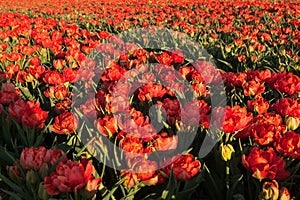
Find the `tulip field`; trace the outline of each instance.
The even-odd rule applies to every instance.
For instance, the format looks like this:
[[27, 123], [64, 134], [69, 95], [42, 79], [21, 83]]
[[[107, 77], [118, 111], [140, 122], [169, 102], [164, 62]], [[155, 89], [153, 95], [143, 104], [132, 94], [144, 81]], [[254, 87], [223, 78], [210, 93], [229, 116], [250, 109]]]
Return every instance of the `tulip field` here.
[[300, 200], [300, 1], [244, 0], [179, 0], [175, 1], [145, 0], [1, 0], [0, 5], [0, 200], [62, 200], [160, 200], [186, 199], [195, 200]]

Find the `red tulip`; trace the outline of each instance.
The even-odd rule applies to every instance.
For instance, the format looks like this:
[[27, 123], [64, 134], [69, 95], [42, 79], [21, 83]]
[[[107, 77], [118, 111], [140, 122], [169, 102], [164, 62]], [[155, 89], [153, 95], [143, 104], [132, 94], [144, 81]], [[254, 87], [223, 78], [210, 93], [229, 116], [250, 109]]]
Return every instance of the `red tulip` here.
[[65, 112], [55, 117], [54, 122], [52, 129], [53, 132], [60, 134], [70, 134], [74, 132], [77, 128], [78, 122], [78, 120], [76, 116], [69, 112]]
[[86, 187], [89, 182], [88, 192], [89, 191], [97, 190], [99, 186], [101, 179], [99, 178], [94, 178], [93, 174], [95, 170], [90, 161], [83, 158], [81, 162], [73, 162], [69, 160], [66, 162], [60, 162], [57, 166], [55, 171], [48, 176], [44, 178], [44, 188], [48, 193], [50, 195], [57, 195], [61, 193], [68, 192], [72, 192], [77, 193], [77, 191]]
[[169, 165], [163, 168], [162, 170], [166, 175], [170, 176], [171, 170], [172, 169], [175, 176], [177, 180], [185, 181], [195, 176], [199, 173], [201, 166], [201, 165], [200, 161], [196, 160], [194, 160], [194, 157], [190, 154], [186, 154], [188, 155], [182, 155], [173, 157], [171, 160], [164, 161], [169, 164]]
[[268, 147], [266, 151], [263, 150], [256, 147], [252, 148], [250, 153], [248, 156], [244, 155], [242, 157], [242, 162], [245, 167], [251, 172], [253, 177], [258, 179], [261, 180], [267, 178], [273, 179], [280, 180], [286, 179], [289, 175], [289, 172], [285, 170], [285, 163], [282, 158], [277, 156], [273, 148], [272, 147]]

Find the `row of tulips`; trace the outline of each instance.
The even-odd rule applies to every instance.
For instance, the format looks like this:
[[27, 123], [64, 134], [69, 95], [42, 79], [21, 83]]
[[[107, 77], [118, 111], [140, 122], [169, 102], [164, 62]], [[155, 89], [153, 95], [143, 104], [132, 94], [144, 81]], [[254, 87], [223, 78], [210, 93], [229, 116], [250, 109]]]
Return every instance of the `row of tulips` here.
[[[85, 52], [94, 45], [95, 34], [105, 30], [115, 33], [137, 27], [163, 27], [186, 33], [206, 48], [218, 61], [218, 65], [226, 70], [241, 71], [251, 68], [263, 69], [267, 67], [283, 71], [285, 69], [297, 71], [299, 67], [299, 11], [299, 2], [279, 2], [275, 3], [267, 2], [258, 3], [245, 1], [228, 1], [222, 2], [214, 1], [210, 2], [198, 1], [192, 4], [188, 1], [183, 0], [174, 2], [165, 3], [161, 1], [134, 1], [126, 2], [100, 1], [89, 0], [84, 2], [78, 1], [66, 1], [64, 6], [60, 0], [50, 2], [44, 1], [41, 7], [40, 1], [28, 2], [11, 1], [7, 3], [2, 1], [3, 10], [13, 11], [9, 13], [5, 13], [2, 17], [3, 31], [2, 39], [7, 40], [9, 36], [33, 37], [36, 42], [44, 47], [48, 47], [56, 53], [61, 50], [60, 44], [66, 43], [74, 47], [81, 48]], [[66, 41], [62, 40], [62, 35], [73, 38]], [[51, 34], [54, 27], [58, 28], [60, 34], [56, 31]], [[31, 52], [34, 50], [30, 48], [26, 50]], [[103, 38], [107, 34], [100, 34]], [[6, 44], [0, 44], [5, 48]], [[18, 23], [21, 19], [22, 23]]]
[[[300, 135], [299, 131], [300, 117], [299, 38], [299, 3], [242, 2], [230, 1], [223, 2], [187, 1], [166, 2], [160, 1], [67, 1], [62, 4], [60, 0], [45, 1], [4, 1], [0, 3], [0, 72], [0, 118], [1, 122], [0, 161], [0, 194], [3, 198], [20, 199], [198, 199], [284, 199], [299, 198]], [[198, 154], [208, 137], [216, 142], [205, 156]], [[219, 85], [224, 86], [225, 97], [216, 106], [214, 100], [219, 97]], [[207, 56], [203, 50], [196, 52], [200, 47], [205, 48], [213, 57]], [[168, 41], [161, 40], [166, 34]], [[140, 27], [145, 27], [140, 31], [134, 31]], [[177, 47], [167, 49], [168, 45]]]

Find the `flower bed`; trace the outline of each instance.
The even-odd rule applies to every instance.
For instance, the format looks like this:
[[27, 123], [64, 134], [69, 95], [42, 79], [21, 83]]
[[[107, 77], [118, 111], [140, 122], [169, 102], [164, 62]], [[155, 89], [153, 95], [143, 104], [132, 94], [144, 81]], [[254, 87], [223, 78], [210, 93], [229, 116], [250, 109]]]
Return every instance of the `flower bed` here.
[[21, 1], [14, 0], [0, 2], [0, 178], [0, 199], [217, 199], [300, 199], [299, 183], [300, 149], [300, 79], [299, 74], [300, 30], [300, 2], [290, 2], [214, 1], [210, 2], [181, 0], [176, 2], [152, 1], [103, 1], [93, 0], [79, 1], [41, 0]]

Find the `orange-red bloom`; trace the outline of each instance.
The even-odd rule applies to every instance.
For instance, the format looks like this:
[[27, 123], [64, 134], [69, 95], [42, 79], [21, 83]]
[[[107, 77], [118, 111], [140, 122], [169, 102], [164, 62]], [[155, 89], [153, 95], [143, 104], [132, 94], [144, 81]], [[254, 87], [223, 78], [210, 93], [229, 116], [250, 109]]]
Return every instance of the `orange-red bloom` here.
[[[46, 189], [49, 195], [57, 195], [61, 193], [68, 192], [75, 192], [75, 193], [79, 190], [85, 188], [89, 184], [88, 191], [95, 191], [100, 185], [101, 178], [96, 179], [96, 181], [94, 184], [95, 178], [93, 174], [95, 170], [91, 162], [84, 158], [79, 162], [73, 162], [69, 160], [66, 162], [60, 162], [57, 166], [55, 171], [48, 176], [44, 178], [44, 189]], [[93, 186], [93, 188], [90, 187]]]
[[49, 112], [43, 111], [41, 107], [40, 109], [40, 104], [38, 101], [36, 102], [32, 100], [29, 101], [19, 100], [9, 105], [8, 111], [9, 113], [17, 122], [21, 122], [24, 126], [29, 126], [27, 127], [42, 129], [47, 118]]
[[[231, 133], [242, 130], [242, 129], [246, 128], [252, 119], [253, 118], [252, 113], [248, 113], [245, 107], [241, 107], [237, 105], [232, 107], [226, 106], [225, 119], [223, 123], [224, 124], [220, 124], [221, 128], [224, 132]], [[214, 111], [217, 111], [217, 109], [214, 109]]]
[[166, 161], [169, 165], [163, 168], [162, 170], [166, 175], [170, 176], [171, 171], [172, 169], [175, 176], [177, 180], [185, 181], [195, 176], [199, 173], [201, 166], [201, 165], [200, 161], [194, 159], [193, 155], [189, 154], [185, 155], [175, 156], [169, 160]]
[[78, 124], [78, 120], [76, 116], [69, 112], [65, 112], [55, 117], [54, 123], [52, 129], [53, 132], [60, 134], [70, 134], [74, 132], [77, 128]]
[[154, 140], [153, 145], [156, 151], [160, 151], [175, 150], [177, 148], [178, 142], [178, 137], [174, 135], [170, 135], [170, 136], [165, 132], [162, 133], [156, 136]]
[[286, 165], [283, 159], [283, 158], [277, 156], [273, 148], [272, 147], [268, 147], [266, 151], [263, 150], [256, 147], [255, 147], [253, 148], [252, 148], [250, 153], [247, 157], [244, 153], [244, 155], [242, 155], [242, 162], [245, 167], [251, 172], [253, 177], [259, 179], [259, 180], [267, 178], [272, 179], [281, 180], [285, 179], [289, 176], [289, 172], [285, 170]]
[[115, 123], [115, 118], [112, 116], [110, 116], [106, 115], [105, 117], [101, 118], [98, 119], [96, 123], [96, 127], [99, 133], [100, 133], [106, 136], [110, 136], [110, 137], [117, 132], [118, 127], [116, 121]]
[[266, 80], [269, 85], [273, 88], [281, 92], [283, 92], [290, 95], [297, 94], [300, 90], [300, 78], [294, 74], [290, 72], [289, 73], [285, 72], [281, 73], [274, 74], [271, 78], [270, 78]]
[[11, 83], [3, 83], [1, 87], [0, 88], [0, 104], [7, 105], [8, 105], [13, 102], [18, 100], [20, 98], [19, 93], [15, 89], [13, 84]]
[[261, 97], [258, 97], [253, 100], [248, 100], [247, 103], [248, 110], [257, 112], [259, 114], [266, 113], [268, 111], [269, 107], [269, 103], [265, 98]]
[[281, 154], [292, 158], [300, 159], [300, 134], [298, 134], [293, 131], [289, 131], [282, 135], [280, 135], [278, 136], [275, 141], [274, 144], [275, 149]]
[[279, 100], [273, 105], [273, 109], [283, 117], [289, 116], [291, 117], [300, 118], [300, 103], [297, 101], [290, 98], [284, 98]]

